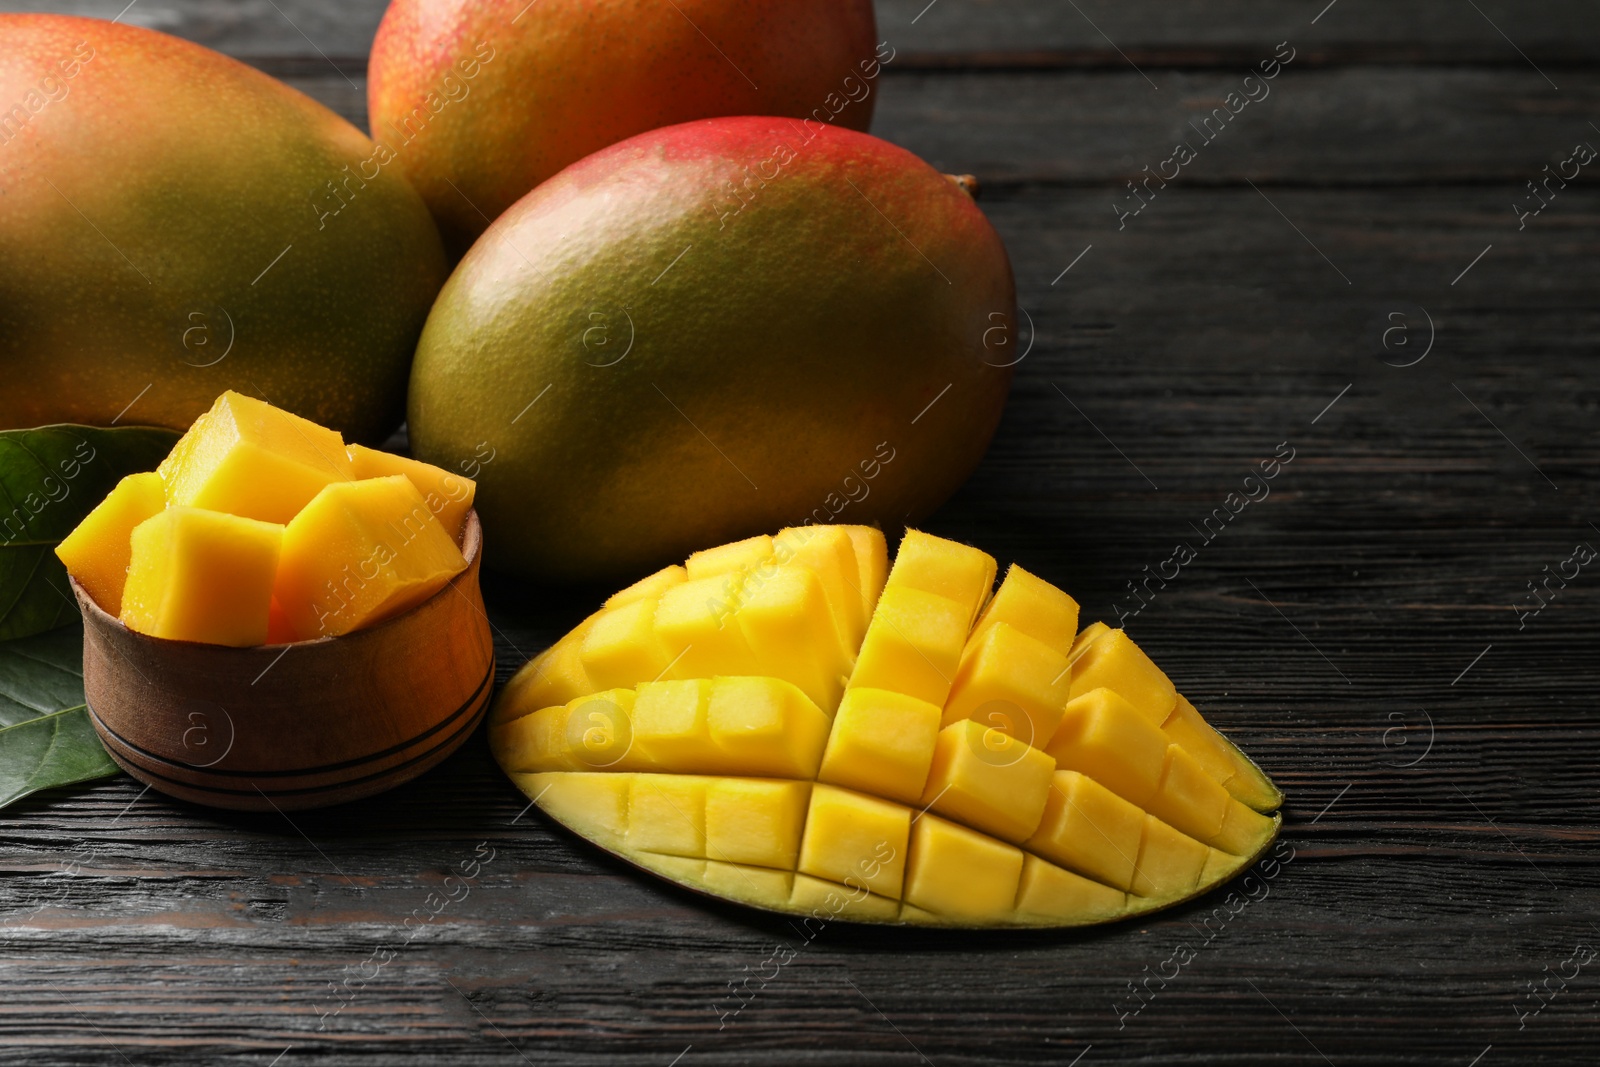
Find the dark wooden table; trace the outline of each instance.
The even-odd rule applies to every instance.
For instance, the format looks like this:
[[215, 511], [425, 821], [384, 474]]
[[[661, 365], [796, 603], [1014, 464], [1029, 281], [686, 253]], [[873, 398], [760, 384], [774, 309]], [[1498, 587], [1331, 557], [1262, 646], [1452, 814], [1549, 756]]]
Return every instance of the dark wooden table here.
[[[1189, 695], [1271, 771], [1288, 796], [1284, 838], [1294, 850], [1242, 907], [1224, 891], [1145, 922], [1072, 935], [954, 936], [832, 927], [807, 944], [783, 921], [702, 901], [638, 877], [549, 826], [496, 771], [481, 736], [421, 781], [365, 803], [287, 818], [228, 816], [171, 801], [125, 778], [30, 799], [0, 815], [0, 1061], [34, 1064], [833, 1064], [1592, 1064], [1600, 1060], [1600, 890], [1599, 565], [1582, 569], [1537, 616], [1518, 614], [1530, 587], [1600, 536], [1598, 170], [1586, 169], [1533, 217], [1526, 184], [1582, 141], [1600, 147], [1600, 12], [1592, 0], [1118, 0], [881, 0], [881, 33], [898, 51], [883, 81], [875, 131], [947, 169], [981, 176], [985, 208], [1008, 242], [1034, 336], [994, 449], [970, 483], [929, 525], [1017, 560], [1074, 591], [1092, 617], [1118, 614]], [[242, 56], [363, 123], [364, 55], [382, 0], [141, 0], [123, 16]], [[503, 676], [591, 608], [600, 592], [552, 594], [490, 582]], [[1284, 442], [1295, 458], [1261, 499], [1207, 544], [1193, 529]], [[1192, 131], [1260, 61], [1293, 52], [1292, 62], [1208, 144]], [[1198, 155], [1135, 216], [1127, 182], [1160, 165], [1185, 138]], [[1126, 589], [1186, 540], [1199, 554], [1142, 609]], [[437, 909], [445, 874], [475, 856], [493, 861], [414, 938], [402, 920]], [[796, 954], [737, 1016], [728, 984], [764, 969], [776, 946]], [[126, 0], [41, 0], [0, 6], [115, 15]]]

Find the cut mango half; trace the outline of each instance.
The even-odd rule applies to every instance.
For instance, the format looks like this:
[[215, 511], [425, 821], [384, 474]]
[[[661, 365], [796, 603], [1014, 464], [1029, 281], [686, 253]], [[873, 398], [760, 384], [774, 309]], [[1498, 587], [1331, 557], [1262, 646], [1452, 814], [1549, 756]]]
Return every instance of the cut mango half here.
[[498, 762], [522, 791], [557, 822], [633, 864], [692, 889], [765, 909], [829, 920], [963, 927], [1068, 927], [1143, 915], [1207, 892], [1246, 869], [1274, 841], [1282, 796], [1262, 770], [1211, 726], [1125, 632], [1097, 623], [1079, 631], [1078, 604], [1061, 590], [1013, 564], [995, 591], [996, 561], [975, 548], [910, 530], [890, 568], [883, 534], [866, 527], [807, 526], [710, 549], [637, 582], [524, 667], [503, 690], [491, 713], [490, 742]]

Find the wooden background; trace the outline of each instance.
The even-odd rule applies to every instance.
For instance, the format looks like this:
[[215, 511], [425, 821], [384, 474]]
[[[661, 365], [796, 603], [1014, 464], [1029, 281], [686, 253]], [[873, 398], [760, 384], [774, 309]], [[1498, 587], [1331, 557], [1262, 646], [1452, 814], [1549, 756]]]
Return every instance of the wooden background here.
[[[1007, 241], [1036, 334], [994, 449], [969, 485], [928, 525], [1023, 563], [1076, 593], [1088, 615], [1112, 616], [1125, 583], [1157, 564], [1282, 441], [1296, 451], [1266, 500], [1250, 506], [1128, 625], [1191, 697], [1282, 784], [1293, 860], [1201, 947], [1222, 892], [1144, 923], [1062, 936], [955, 936], [832, 927], [806, 945], [785, 922], [699, 900], [633, 875], [547, 825], [494, 769], [480, 735], [426, 779], [367, 803], [285, 818], [223, 816], [144, 792], [128, 778], [31, 799], [0, 815], [0, 1061], [34, 1064], [854, 1064], [1594, 1064], [1600, 944], [1598, 566], [1587, 567], [1536, 617], [1513, 608], [1582, 541], [1600, 546], [1596, 260], [1600, 197], [1591, 167], [1520, 231], [1512, 205], [1544, 167], [1600, 135], [1600, 14], [1592, 1], [1444, 0], [880, 0], [880, 34], [899, 50], [882, 81], [875, 132], [948, 169], [982, 176], [985, 208]], [[139, 0], [124, 17], [240, 55], [364, 123], [364, 58], [382, 0]], [[1281, 41], [1296, 50], [1268, 99], [1249, 107], [1122, 231], [1111, 204]], [[489, 583], [504, 675], [590, 609], [600, 593], [550, 595]], [[796, 955], [736, 1017], [727, 983], [760, 972], [777, 945]], [[1137, 1011], [1130, 989], [1183, 946], [1197, 955]], [[465, 897], [438, 907], [446, 873], [493, 853]], [[0, 6], [114, 16], [126, 0], [63, 0]], [[439, 910], [413, 937], [404, 918]]]

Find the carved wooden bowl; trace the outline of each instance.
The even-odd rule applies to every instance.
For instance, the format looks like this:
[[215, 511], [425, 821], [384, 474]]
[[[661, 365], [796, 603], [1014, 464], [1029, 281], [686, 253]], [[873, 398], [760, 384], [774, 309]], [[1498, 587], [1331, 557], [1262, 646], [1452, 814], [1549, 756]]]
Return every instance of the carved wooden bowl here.
[[408, 611], [363, 630], [294, 644], [236, 648], [155, 638], [130, 630], [99, 607], [76, 582], [72, 583], [85, 621], [84, 680], [89, 712], [100, 738], [116, 762], [140, 781], [178, 798], [222, 808], [271, 811], [321, 807], [376, 794], [420, 775], [457, 749], [482, 718], [493, 687], [494, 649], [479, 587], [482, 535], [476, 512], [469, 514], [461, 546], [469, 567], [431, 598]]

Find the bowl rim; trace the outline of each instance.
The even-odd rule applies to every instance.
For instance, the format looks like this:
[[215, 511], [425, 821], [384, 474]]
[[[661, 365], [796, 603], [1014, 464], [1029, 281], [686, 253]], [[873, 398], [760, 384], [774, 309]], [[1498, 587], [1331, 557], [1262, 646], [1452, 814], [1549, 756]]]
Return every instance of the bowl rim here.
[[472, 574], [479, 561], [482, 549], [482, 527], [476, 508], [469, 508], [463, 519], [460, 547], [467, 566], [433, 594], [403, 611], [371, 625], [352, 630], [345, 634], [324, 636], [296, 642], [242, 646], [232, 646], [159, 637], [130, 629], [117, 617], [105, 611], [69, 572], [68, 579], [86, 624], [91, 615], [98, 626], [120, 630], [141, 640], [162, 645], [206, 649], [237, 654], [272, 650], [329, 645], [356, 636], [372, 635], [399, 624], [448, 592], [458, 592], [457, 584]]

